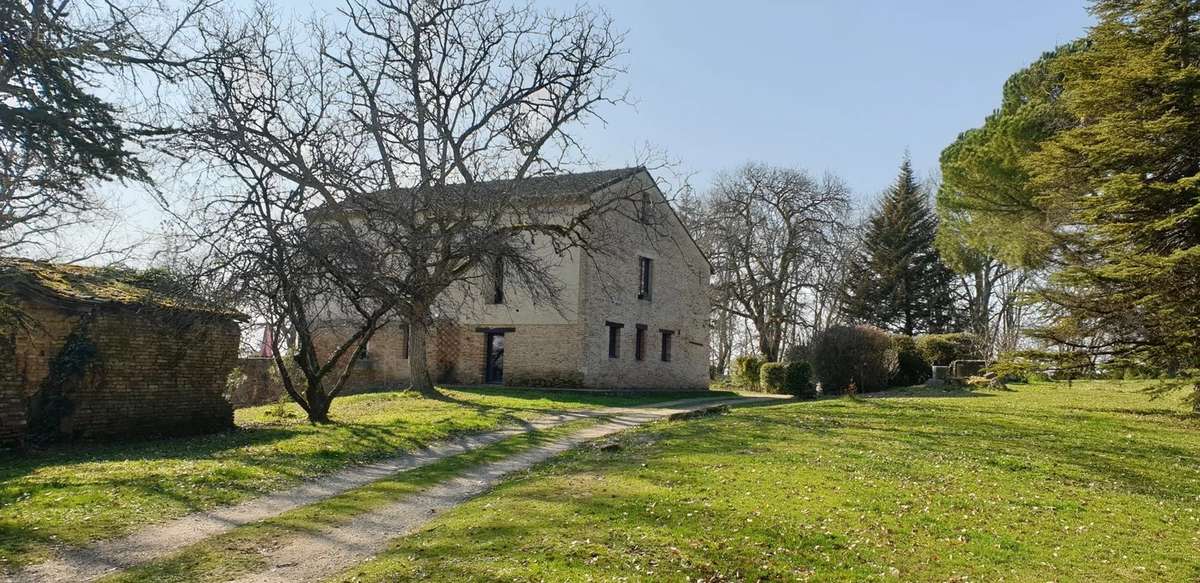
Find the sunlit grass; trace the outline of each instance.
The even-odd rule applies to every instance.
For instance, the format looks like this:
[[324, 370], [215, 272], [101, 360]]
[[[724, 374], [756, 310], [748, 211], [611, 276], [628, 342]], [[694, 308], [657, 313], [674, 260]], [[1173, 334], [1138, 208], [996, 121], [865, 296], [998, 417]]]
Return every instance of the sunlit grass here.
[[0, 452], [0, 571], [45, 558], [53, 544], [82, 545], [99, 538], [118, 536], [143, 525], [219, 505], [237, 502], [348, 465], [372, 461], [458, 434], [489, 430], [553, 410], [582, 409], [613, 405], [630, 405], [674, 398], [680, 395], [606, 396], [496, 388], [449, 392], [451, 401], [425, 400], [411, 393], [393, 392], [343, 397], [335, 401], [332, 411], [334, 425], [314, 426], [307, 423], [294, 404], [243, 409], [236, 413], [237, 431], [202, 437], [94, 445], [61, 446], [27, 455]]
[[180, 549], [171, 555], [102, 579], [104, 583], [154, 581], [158, 583], [209, 582], [224, 581], [268, 567], [260, 550], [281, 544], [293, 537], [320, 534], [355, 517], [398, 501], [440, 482], [449, 479], [474, 466], [495, 462], [554, 440], [595, 423], [596, 419], [574, 421], [548, 430], [521, 434], [471, 452], [447, 458], [423, 467], [400, 473], [313, 504], [293, 510], [267, 520], [243, 526]]
[[1086, 383], [1013, 386], [1011, 391], [905, 391], [862, 400], [840, 399], [736, 410], [727, 416], [650, 427], [625, 433], [618, 453], [579, 449], [448, 513], [375, 560], [346, 572], [344, 580], [543, 581], [894, 580], [917, 581], [1200, 581], [1200, 423], [1173, 396], [1153, 401], [1144, 391], [1146, 383]]

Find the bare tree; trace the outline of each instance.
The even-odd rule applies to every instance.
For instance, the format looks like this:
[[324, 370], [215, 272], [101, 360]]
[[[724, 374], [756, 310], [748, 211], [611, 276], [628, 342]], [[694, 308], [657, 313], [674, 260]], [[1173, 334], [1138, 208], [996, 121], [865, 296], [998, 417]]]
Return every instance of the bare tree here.
[[790, 339], [817, 325], [817, 317], [827, 317], [814, 310], [814, 302], [821, 300], [829, 252], [834, 249], [845, 226], [849, 205], [848, 190], [841, 180], [829, 174], [819, 181], [801, 170], [749, 164], [733, 172], [721, 175], [709, 196], [706, 231], [711, 240], [713, 261], [719, 296], [717, 308], [751, 323], [754, 328], [758, 353], [770, 360], [778, 360]]
[[[624, 93], [612, 91], [620, 69], [622, 39], [607, 17], [581, 9], [560, 15], [489, 0], [348, 0], [333, 16], [304, 26], [302, 33], [260, 5], [240, 23], [205, 30], [210, 45], [237, 44], [240, 50], [212, 66], [192, 96], [188, 137], [178, 147], [201, 154], [223, 178], [237, 177], [239, 197], [201, 197], [200, 205], [248, 212], [270, 193], [296, 193], [286, 220], [322, 234], [322, 246], [302, 247], [320, 269], [333, 274], [337, 294], [352, 289], [410, 326], [412, 384], [426, 395], [437, 396], [426, 359], [427, 333], [436, 316], [455, 312], [451, 288], [473, 289], [500, 264], [507, 284], [552, 303], [559, 290], [545, 259], [534, 250], [547, 242], [560, 254], [574, 248], [590, 253], [603, 247], [594, 227], [607, 212], [635, 213], [641, 189], [598, 198], [583, 191], [566, 200], [533, 189], [529, 179], [551, 175], [587, 159], [571, 133], [605, 105], [624, 101]], [[236, 239], [244, 233], [236, 224], [217, 222], [206, 232]], [[347, 314], [368, 337], [374, 309]], [[288, 312], [297, 312], [314, 298], [282, 295]]]

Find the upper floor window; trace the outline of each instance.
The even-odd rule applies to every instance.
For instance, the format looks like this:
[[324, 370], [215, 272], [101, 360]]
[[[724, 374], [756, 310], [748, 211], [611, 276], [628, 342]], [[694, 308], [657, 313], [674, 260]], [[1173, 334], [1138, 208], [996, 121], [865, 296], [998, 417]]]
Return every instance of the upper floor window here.
[[608, 354], [609, 358], [616, 359], [620, 357], [620, 339], [622, 324], [613, 322], [606, 322], [608, 329]]
[[650, 300], [652, 295], [653, 269], [653, 260], [646, 257], [639, 257], [639, 284], [637, 298], [641, 300]]
[[505, 265], [502, 257], [497, 257], [493, 262], [490, 277], [491, 288], [489, 291], [489, 303], [494, 304], [501, 304], [505, 302], [504, 285]]
[[662, 337], [661, 352], [661, 360], [664, 362], [670, 362], [672, 357], [672, 348], [674, 331], [668, 330], [661, 330]]
[[636, 205], [637, 209], [637, 218], [642, 223], [648, 225], [652, 222], [652, 205], [650, 192], [647, 189], [641, 192]]

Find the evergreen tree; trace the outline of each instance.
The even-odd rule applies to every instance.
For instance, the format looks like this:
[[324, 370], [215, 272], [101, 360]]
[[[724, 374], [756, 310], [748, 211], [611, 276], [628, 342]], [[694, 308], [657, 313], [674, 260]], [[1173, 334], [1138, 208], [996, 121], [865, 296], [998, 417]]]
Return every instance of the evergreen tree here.
[[1091, 6], [1099, 22], [1088, 34], [1086, 49], [1064, 59], [1060, 66], [1065, 82], [1061, 100], [1079, 124], [1051, 138], [1027, 160], [1039, 207], [1061, 225], [1056, 234], [1059, 262], [1065, 265], [1042, 296], [1061, 308], [1061, 317], [1040, 335], [1096, 356], [1134, 357], [1170, 370], [1200, 369], [1200, 149], [1200, 0], [1147, 1], [1101, 0]]
[[842, 315], [855, 322], [868, 324], [907, 335], [944, 332], [955, 328], [959, 320], [954, 289], [954, 274], [942, 261], [934, 245], [938, 223], [927, 193], [916, 180], [910, 161], [906, 155], [896, 181], [885, 193], [883, 198], [866, 222], [861, 238], [861, 248], [849, 267]]

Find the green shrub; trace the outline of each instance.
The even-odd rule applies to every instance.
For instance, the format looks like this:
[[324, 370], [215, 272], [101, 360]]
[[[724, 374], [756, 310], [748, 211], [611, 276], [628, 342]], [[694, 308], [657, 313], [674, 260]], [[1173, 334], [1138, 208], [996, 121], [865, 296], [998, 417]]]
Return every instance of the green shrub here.
[[899, 387], [921, 384], [928, 380], [931, 376], [931, 365], [917, 348], [917, 344], [914, 338], [903, 334], [890, 335], [891, 349], [896, 353], [897, 365], [894, 373], [889, 381], [890, 385]]
[[950, 333], [948, 334], [934, 334], [918, 336], [915, 340], [917, 349], [930, 366], [947, 366], [956, 360], [975, 360], [981, 358], [978, 348], [978, 338], [972, 333]]
[[834, 326], [817, 335], [814, 339], [812, 351], [815, 372], [825, 394], [844, 394], [852, 384], [856, 392], [870, 392], [886, 388], [896, 366], [896, 353], [892, 350], [887, 332], [871, 326]]
[[805, 361], [792, 361], [785, 364], [786, 371], [785, 376], [785, 392], [792, 395], [803, 398], [812, 398], [816, 396], [815, 386], [812, 382], [812, 372], [811, 365]]
[[768, 362], [762, 364], [760, 368], [760, 380], [759, 385], [761, 390], [768, 393], [780, 394], [785, 392], [786, 382], [786, 367], [784, 363], [776, 362]]
[[740, 386], [748, 388], [758, 388], [760, 377], [760, 369], [763, 363], [762, 359], [756, 356], [750, 355], [744, 355], [736, 358], [734, 362], [733, 373], [734, 382]]

